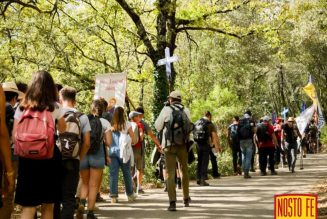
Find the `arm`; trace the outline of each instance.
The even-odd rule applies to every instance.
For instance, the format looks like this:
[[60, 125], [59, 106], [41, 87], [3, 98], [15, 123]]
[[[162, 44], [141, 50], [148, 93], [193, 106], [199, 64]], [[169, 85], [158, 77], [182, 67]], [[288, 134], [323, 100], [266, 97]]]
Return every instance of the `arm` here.
[[133, 132], [132, 127], [129, 127], [128, 129], [128, 133], [131, 138], [132, 142], [132, 145], [135, 145], [137, 143], [136, 140], [136, 139]]
[[148, 129], [147, 135], [148, 134], [151, 138], [153, 142], [154, 142], [160, 152], [161, 149], [161, 146], [158, 140], [153, 133], [152, 130]]
[[88, 151], [90, 147], [90, 132], [87, 132], [83, 134], [83, 143], [80, 153], [80, 160], [82, 160], [84, 158]]
[[273, 132], [272, 136], [272, 140], [276, 148], [278, 145], [277, 139], [275, 134]]
[[66, 123], [64, 117], [61, 117], [61, 118], [57, 120], [57, 128], [59, 132], [60, 133], [64, 133], [66, 129]]
[[140, 140], [143, 141], [145, 136], [144, 137], [144, 132], [143, 128], [139, 128]]
[[165, 114], [166, 108], [165, 106], [160, 113], [154, 124], [155, 127], [158, 132], [160, 132], [164, 127], [165, 120], [166, 118], [165, 119], [166, 112]]
[[9, 184], [8, 186], [9, 188], [9, 192], [13, 192], [14, 184], [14, 170], [12, 164], [11, 157], [11, 153], [9, 140], [9, 136], [5, 122], [5, 102], [4, 93], [2, 88], [0, 85], [0, 153], [2, 157], [2, 160], [4, 164], [6, 172], [7, 179]]
[[214, 146], [216, 151], [219, 152], [223, 151], [222, 150], [222, 148], [220, 146], [220, 142], [217, 132], [212, 132], [211, 135], [213, 143]]

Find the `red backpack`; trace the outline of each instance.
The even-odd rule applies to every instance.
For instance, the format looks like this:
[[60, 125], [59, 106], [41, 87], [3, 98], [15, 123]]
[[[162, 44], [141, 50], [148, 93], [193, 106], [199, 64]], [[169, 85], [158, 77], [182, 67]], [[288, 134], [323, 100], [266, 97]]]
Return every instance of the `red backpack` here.
[[41, 112], [39, 111], [27, 110], [23, 112], [23, 115], [17, 126], [15, 137], [15, 142], [14, 153], [20, 157], [34, 159], [51, 159], [53, 156], [54, 146], [55, 146], [54, 142], [55, 127], [51, 112], [45, 110]]

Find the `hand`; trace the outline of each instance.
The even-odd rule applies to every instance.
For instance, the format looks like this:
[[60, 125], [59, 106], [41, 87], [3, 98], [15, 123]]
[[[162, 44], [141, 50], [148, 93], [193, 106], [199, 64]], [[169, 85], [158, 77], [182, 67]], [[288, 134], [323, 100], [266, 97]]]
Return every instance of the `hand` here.
[[111, 164], [111, 158], [108, 156], [106, 156], [106, 161], [107, 165]]
[[158, 148], [157, 149], [159, 153], [163, 154], [163, 149], [161, 145], [160, 145], [156, 147]]

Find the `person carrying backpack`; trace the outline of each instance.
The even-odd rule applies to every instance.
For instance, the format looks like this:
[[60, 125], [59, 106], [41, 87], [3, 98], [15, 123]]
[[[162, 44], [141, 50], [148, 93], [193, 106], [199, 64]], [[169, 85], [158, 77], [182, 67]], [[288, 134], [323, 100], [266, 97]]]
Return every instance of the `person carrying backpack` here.
[[258, 125], [257, 127], [256, 136], [258, 141], [259, 153], [259, 164], [261, 172], [261, 176], [266, 176], [267, 174], [266, 170], [267, 168], [267, 156], [269, 156], [269, 166], [271, 171], [271, 175], [277, 175], [277, 172], [275, 171], [274, 164], [275, 159], [274, 158], [275, 153], [275, 149], [278, 145], [278, 143], [276, 137], [274, 133], [274, 127], [270, 124], [270, 120], [269, 116], [264, 116], [263, 118], [263, 122]]
[[168, 98], [169, 102], [169, 106], [164, 106], [155, 122], [155, 127], [158, 132], [163, 131], [163, 136], [161, 144], [163, 147], [166, 162], [167, 178], [167, 187], [169, 199], [169, 204], [168, 211], [176, 211], [176, 186], [175, 182], [176, 160], [178, 160], [180, 164], [181, 177], [183, 192], [184, 207], [188, 207], [191, 200], [189, 194], [188, 162], [188, 153], [186, 144], [189, 139], [189, 135], [192, 130], [192, 124], [190, 120], [190, 114], [188, 109], [184, 108], [181, 102], [182, 98], [180, 92], [176, 90], [171, 92]]
[[110, 164], [110, 159], [107, 155], [106, 159], [103, 144], [107, 147], [106, 150], [110, 147], [112, 140], [111, 130], [111, 126], [109, 122], [105, 119], [100, 117], [103, 113], [104, 107], [101, 100], [93, 100], [91, 107], [91, 114], [88, 115], [88, 117], [91, 129], [90, 136], [90, 145], [89, 149], [84, 157], [80, 162], [81, 189], [80, 200], [79, 208], [78, 209], [79, 213], [83, 213], [85, 208], [87, 198], [87, 219], [95, 219], [94, 210], [96, 199], [100, 184], [100, 181], [102, 177], [103, 170], [105, 166], [105, 158]]
[[66, 126], [64, 118], [64, 112], [61, 106], [56, 102], [58, 94], [53, 80], [49, 72], [43, 71], [39, 71], [34, 74], [24, 98], [15, 113], [15, 118], [13, 130], [14, 144], [14, 148], [15, 154], [19, 156], [19, 163], [17, 183], [15, 198], [15, 203], [22, 206], [21, 218], [34, 219], [37, 205], [41, 205], [42, 218], [53, 218], [53, 209], [54, 203], [60, 202], [61, 190], [61, 155], [58, 147], [55, 146], [54, 135], [55, 137], [55, 123], [58, 133], [64, 133]]
[[15, 172], [13, 166], [13, 164], [11, 158], [11, 153], [9, 139], [8, 131], [6, 125], [5, 104], [6, 102], [4, 92], [2, 87], [0, 84], [0, 159], [0, 182], [2, 182], [2, 179], [8, 183], [5, 184], [0, 186], [0, 215], [4, 217], [6, 212], [11, 212], [11, 209], [8, 209], [2, 206], [2, 193], [8, 193], [5, 195], [11, 196], [13, 195], [15, 182]]
[[238, 128], [238, 134], [240, 141], [240, 146], [242, 153], [242, 166], [244, 174], [244, 179], [251, 178], [249, 174], [250, 168], [251, 168], [251, 164], [252, 156], [254, 152], [254, 146], [253, 139], [255, 131], [255, 123], [252, 119], [251, 117], [252, 113], [248, 109], [244, 114], [243, 118], [240, 120]]
[[59, 99], [65, 113], [64, 116], [66, 123], [66, 128], [65, 132], [60, 134], [58, 144], [62, 154], [62, 202], [61, 200], [62, 207], [61, 212], [59, 202], [55, 207], [56, 215], [60, 215], [64, 219], [73, 219], [74, 217], [75, 196], [79, 180], [79, 174], [80, 160], [82, 160], [88, 151], [90, 144], [90, 133], [91, 129], [88, 118], [87, 116], [79, 112], [75, 109], [76, 101], [76, 90], [71, 87], [63, 87], [59, 93]]
[[128, 201], [134, 201], [136, 197], [133, 190], [131, 171], [131, 165], [134, 164], [132, 144], [134, 144], [137, 142], [135, 137], [130, 122], [125, 121], [125, 113], [123, 107], [117, 106], [114, 111], [111, 130], [112, 130], [112, 144], [109, 151], [109, 155], [111, 160], [109, 167], [110, 171], [109, 184], [110, 182], [110, 191], [111, 203], [118, 203], [118, 186], [119, 172], [119, 168], [121, 168], [123, 174], [125, 189]]
[[242, 153], [240, 147], [240, 140], [238, 134], [239, 117], [237, 116], [236, 115], [233, 119], [233, 123], [228, 127], [228, 141], [230, 146], [232, 150], [233, 166], [234, 174], [240, 174], [240, 176], [242, 172], [241, 168], [242, 164]]
[[208, 111], [207, 110], [204, 114], [204, 117], [201, 118], [194, 123], [193, 138], [197, 145], [198, 158], [197, 169], [197, 184], [201, 186], [209, 186], [209, 184], [205, 181], [207, 177], [209, 158], [210, 151], [212, 151], [210, 139], [211, 141], [211, 138], [214, 145], [217, 150], [219, 149], [219, 145], [216, 145], [217, 140], [215, 139], [217, 130], [213, 123], [211, 121], [212, 114]]

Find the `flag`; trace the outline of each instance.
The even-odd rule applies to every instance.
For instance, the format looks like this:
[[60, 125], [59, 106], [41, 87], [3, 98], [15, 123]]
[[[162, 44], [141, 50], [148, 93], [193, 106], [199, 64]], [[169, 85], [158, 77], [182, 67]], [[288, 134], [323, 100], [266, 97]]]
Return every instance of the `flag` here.
[[302, 112], [300, 116], [296, 117], [296, 123], [299, 130], [301, 134], [302, 136], [307, 125], [310, 121], [312, 117], [314, 114], [315, 110], [315, 106], [313, 104], [312, 106], [308, 108], [303, 112]]
[[318, 105], [318, 98], [315, 87], [314, 86], [310, 81], [303, 89], [306, 94], [312, 99], [313, 103], [317, 108]]
[[303, 100], [301, 107], [301, 113], [305, 111], [306, 109], [306, 104]]

